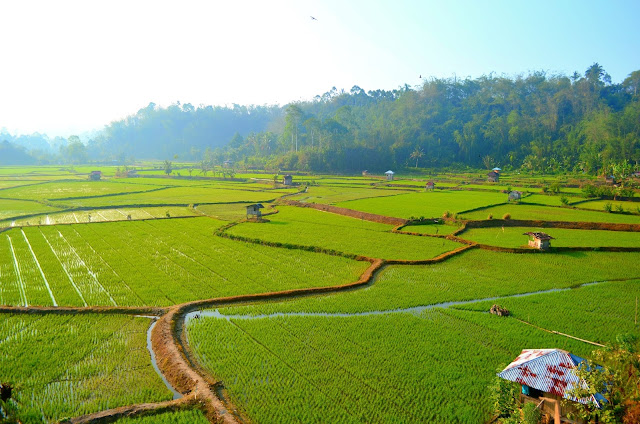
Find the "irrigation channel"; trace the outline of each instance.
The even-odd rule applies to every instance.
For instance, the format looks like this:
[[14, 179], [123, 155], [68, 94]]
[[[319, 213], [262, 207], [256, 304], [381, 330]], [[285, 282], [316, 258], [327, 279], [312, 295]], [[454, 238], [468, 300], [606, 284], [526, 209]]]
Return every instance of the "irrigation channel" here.
[[173, 393], [173, 399], [175, 400], [183, 397], [183, 395], [174, 388], [169, 382], [165, 376], [161, 371], [158, 366], [156, 356], [152, 346], [152, 333], [153, 329], [157, 323], [158, 317], [152, 316], [140, 316], [140, 317], [153, 319], [147, 331], [147, 348], [150, 354], [151, 360], [153, 367], [156, 372], [161, 378], [166, 387]]
[[318, 317], [343, 318], [367, 316], [404, 313], [419, 315], [425, 311], [436, 308], [446, 308], [454, 306], [465, 305], [485, 301], [489, 301], [530, 296], [534, 295], [566, 291], [604, 283], [608, 281], [594, 281], [596, 282], [584, 283], [576, 286], [565, 288], [557, 288], [539, 291], [529, 292], [510, 295], [491, 297], [462, 301], [454, 301], [404, 308], [385, 310], [379, 310], [351, 313], [298, 312], [246, 315], [222, 314], [219, 309], [211, 310], [200, 310], [191, 312], [185, 315], [185, 323], [187, 323], [192, 319], [197, 319], [202, 316], [229, 320], [246, 320], [263, 319], [283, 317]]

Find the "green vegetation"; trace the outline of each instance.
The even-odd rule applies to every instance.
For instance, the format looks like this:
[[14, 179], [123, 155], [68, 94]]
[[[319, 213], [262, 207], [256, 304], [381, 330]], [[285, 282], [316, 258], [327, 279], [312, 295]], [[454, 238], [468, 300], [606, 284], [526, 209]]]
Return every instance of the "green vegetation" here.
[[0, 289], [0, 304], [13, 305], [64, 305], [73, 306], [96, 305], [165, 305], [215, 297], [317, 286], [335, 285], [355, 281], [369, 264], [334, 256], [252, 245], [214, 236], [213, 232], [223, 223], [207, 218], [187, 219], [32, 227], [13, 230], [0, 234], [0, 271], [4, 281]]
[[14, 391], [20, 418], [24, 423], [55, 422], [63, 418], [95, 412], [105, 409], [137, 403], [170, 400], [172, 395], [153, 368], [146, 347], [147, 330], [150, 323], [149, 319], [123, 316], [103, 315], [52, 315], [42, 316], [26, 315], [3, 315], [0, 321], [0, 347], [2, 351], [2, 366], [0, 370], [0, 381], [10, 381], [16, 387]]
[[208, 424], [209, 422], [201, 411], [195, 409], [193, 410], [187, 410], [172, 412], [166, 412], [159, 414], [149, 415], [133, 418], [123, 418], [113, 422], [116, 424]]
[[619, 278], [640, 278], [640, 272], [634, 265], [640, 258], [640, 253], [578, 252], [535, 254], [517, 254], [496, 252], [474, 249], [451, 258], [443, 262], [426, 266], [389, 266], [379, 274], [374, 284], [367, 289], [284, 302], [271, 302], [253, 306], [241, 306], [223, 309], [224, 313], [254, 313], [269, 314], [279, 312], [329, 312], [333, 313], [350, 312], [381, 311], [430, 305], [446, 302], [464, 301], [575, 286], [580, 284]]
[[640, 233], [636, 232], [607, 231], [603, 230], [587, 230], [552, 228], [506, 227], [495, 227], [491, 228], [476, 228], [467, 230], [460, 234], [459, 237], [483, 244], [505, 247], [527, 247], [528, 236], [522, 234], [530, 231], [535, 232], [540, 231], [544, 232], [556, 238], [550, 242], [552, 247], [604, 247], [608, 246], [621, 247], [640, 247]]
[[403, 218], [408, 218], [412, 216], [429, 218], [442, 217], [444, 211], [448, 210], [454, 213], [489, 205], [507, 202], [507, 195], [501, 193], [466, 191], [440, 191], [406, 194], [392, 197], [374, 198], [337, 203], [337, 206], [378, 214]]
[[409, 225], [402, 228], [401, 227], [401, 231], [405, 232], [427, 234], [432, 234], [445, 235], [450, 234], [454, 232], [460, 228], [454, 225], [438, 224], [417, 224], [415, 225]]
[[586, 210], [559, 207], [541, 206], [522, 204], [511, 204], [509, 205], [501, 205], [467, 213], [460, 214], [462, 219], [477, 220], [482, 220], [486, 219], [488, 214], [492, 214], [496, 218], [501, 217], [507, 213], [511, 213], [511, 219], [522, 220], [545, 220], [549, 221], [590, 222], [631, 223], [637, 224], [640, 223], [640, 216], [634, 215], [615, 214]]
[[462, 246], [460, 244], [443, 239], [420, 237], [390, 233], [392, 226], [362, 220], [306, 208], [281, 207], [278, 214], [269, 216], [270, 222], [261, 224], [247, 223], [235, 226], [226, 231], [230, 234], [269, 241], [309, 246], [316, 246], [349, 254], [361, 255], [377, 258], [415, 260], [427, 259]]
[[470, 312], [435, 310], [416, 315], [396, 314], [359, 317], [284, 317], [265, 319], [220, 319], [203, 317], [189, 322], [188, 340], [205, 367], [225, 384], [233, 401], [240, 406], [257, 422], [409, 422], [476, 423], [486, 421], [490, 416], [491, 409], [486, 388], [495, 373], [496, 364], [508, 363], [519, 353], [522, 345], [558, 346], [579, 353], [586, 353], [590, 349], [575, 341], [541, 332], [512, 320], [506, 322], [497, 317]]

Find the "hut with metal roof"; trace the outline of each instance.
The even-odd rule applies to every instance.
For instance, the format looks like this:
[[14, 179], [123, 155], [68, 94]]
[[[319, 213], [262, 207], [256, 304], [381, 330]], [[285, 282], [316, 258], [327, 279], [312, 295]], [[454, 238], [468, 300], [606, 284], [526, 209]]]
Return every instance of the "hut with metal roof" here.
[[283, 176], [283, 182], [282, 180], [283, 185], [292, 185], [292, 176], [288, 174]]
[[264, 208], [263, 204], [257, 203], [259, 204], [253, 204], [246, 206], [246, 215], [247, 219], [254, 219], [258, 220], [262, 218], [262, 214], [260, 209]]
[[520, 191], [514, 191], [516, 190], [512, 191], [511, 191], [508, 196], [508, 200], [509, 202], [513, 201], [517, 202], [521, 200], [522, 194]]
[[386, 179], [389, 181], [392, 181], [394, 178], [394, 172], [390, 170], [389, 170], [385, 172]]
[[492, 170], [487, 174], [488, 180], [488, 182], [495, 182], [495, 183], [499, 182], [499, 177], [500, 175], [498, 171]]
[[102, 174], [102, 172], [98, 170], [99, 171], [91, 171], [88, 178], [93, 181], [97, 181], [101, 180]]
[[527, 232], [523, 234], [529, 236], [529, 240], [528, 245], [531, 247], [541, 250], [547, 250], [551, 247], [549, 241], [555, 238], [543, 232]]
[[567, 420], [567, 414], [575, 411], [570, 402], [562, 402], [563, 399], [588, 405], [592, 405], [598, 408], [606, 401], [603, 395], [599, 393], [592, 395], [588, 398], [576, 398], [571, 393], [576, 388], [588, 389], [587, 383], [576, 374], [576, 370], [582, 365], [588, 366], [584, 359], [561, 349], [524, 349], [498, 376], [509, 381], [515, 382], [521, 385], [521, 401], [526, 402], [534, 402], [543, 413], [553, 418], [554, 422], [558, 424], [565, 422], [577, 422]]
[[425, 191], [433, 191], [435, 186], [435, 183], [432, 181], [428, 181], [425, 186]]

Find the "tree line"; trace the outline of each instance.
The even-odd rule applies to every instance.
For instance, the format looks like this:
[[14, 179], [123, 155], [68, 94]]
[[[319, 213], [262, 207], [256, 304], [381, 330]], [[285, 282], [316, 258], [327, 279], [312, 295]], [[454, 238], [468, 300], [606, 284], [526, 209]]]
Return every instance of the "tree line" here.
[[582, 74], [576, 72], [570, 76], [536, 72], [514, 77], [485, 75], [475, 79], [435, 78], [424, 80], [422, 86], [413, 88], [406, 85], [395, 90], [366, 91], [356, 85], [349, 91], [333, 89], [308, 101], [297, 102], [282, 106], [197, 106], [177, 103], [165, 108], [152, 103], [125, 119], [109, 123], [102, 132], [85, 143], [75, 139], [59, 147], [58, 161], [109, 161], [123, 163], [132, 159], [165, 159], [173, 157], [201, 162], [202, 167], [220, 165], [225, 161], [245, 167], [327, 172], [359, 172], [365, 169], [379, 171], [391, 168], [462, 167], [499, 167], [546, 173], [582, 171], [599, 174], [614, 164], [627, 163], [635, 167], [640, 159], [640, 71], [633, 71], [622, 83], [614, 83], [601, 65], [595, 63]]

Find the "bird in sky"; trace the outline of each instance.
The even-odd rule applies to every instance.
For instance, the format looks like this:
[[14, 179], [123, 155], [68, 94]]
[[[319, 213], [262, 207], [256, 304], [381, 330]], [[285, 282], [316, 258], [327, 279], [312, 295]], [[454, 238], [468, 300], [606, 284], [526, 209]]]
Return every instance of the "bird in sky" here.
[[315, 16], [310, 16], [311, 19], [317, 21], [317, 18], [313, 17]]

